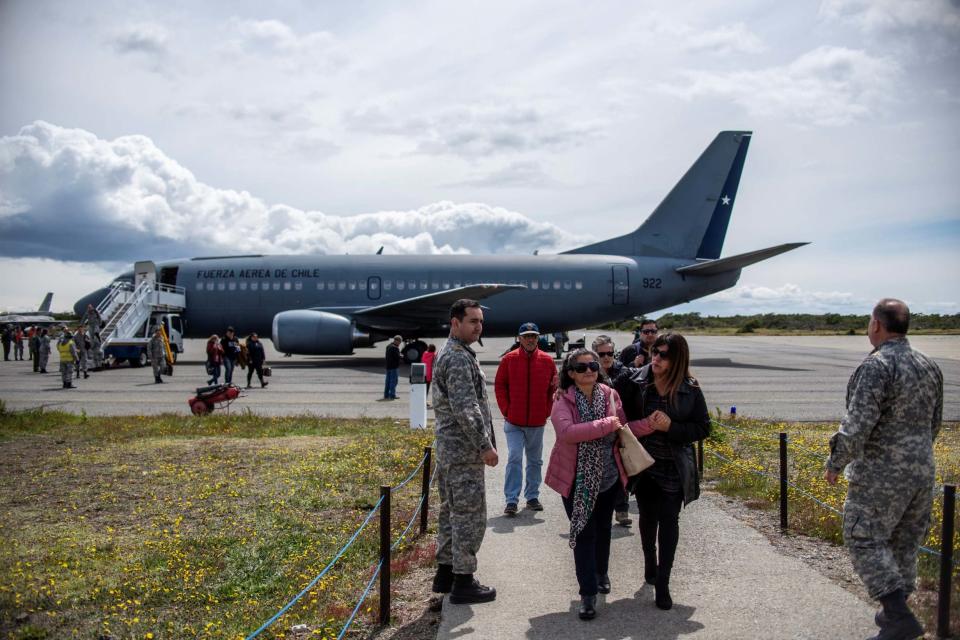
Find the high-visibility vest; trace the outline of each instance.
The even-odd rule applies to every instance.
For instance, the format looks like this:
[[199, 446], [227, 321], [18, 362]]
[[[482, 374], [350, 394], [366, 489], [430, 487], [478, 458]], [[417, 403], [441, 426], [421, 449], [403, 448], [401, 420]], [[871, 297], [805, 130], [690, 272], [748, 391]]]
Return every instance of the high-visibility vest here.
[[73, 362], [73, 356], [71, 352], [71, 347], [73, 344], [73, 340], [71, 339], [64, 343], [62, 342], [57, 342], [57, 347], [60, 357], [61, 362]]

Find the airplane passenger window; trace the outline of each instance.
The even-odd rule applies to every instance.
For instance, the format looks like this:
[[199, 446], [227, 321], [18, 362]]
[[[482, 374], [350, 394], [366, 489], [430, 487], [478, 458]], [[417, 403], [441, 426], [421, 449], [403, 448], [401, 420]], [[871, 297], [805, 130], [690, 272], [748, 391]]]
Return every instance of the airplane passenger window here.
[[367, 284], [366, 280], [360, 280], [358, 284], [358, 288], [362, 291], [366, 290]]
[[428, 281], [426, 280], [420, 280], [420, 289], [423, 290], [427, 290], [428, 288]]
[[303, 289], [303, 283], [300, 281], [296, 281], [294, 284], [294, 289], [298, 291]]
[[450, 282], [448, 281], [444, 281], [442, 284], [443, 288], [445, 289], [449, 289], [450, 287]]
[[568, 280], [567, 280], [563, 282], [563, 288], [566, 290], [570, 290], [572, 287], [572, 282]]
[[455, 287], [453, 288], [459, 288], [461, 287], [461, 283], [459, 282], [454, 282], [453, 286]]
[[579, 290], [583, 288], [583, 284], [582, 281], [578, 280], [574, 282], [575, 289]]
[[248, 283], [245, 281], [241, 281], [239, 284], [239, 289], [243, 291], [247, 290]]
[[273, 282], [272, 284], [272, 288], [274, 291], [278, 291], [280, 288], [280, 282]]
[[235, 290], [236, 290], [236, 283], [231, 281], [231, 282], [228, 283], [228, 289], [232, 291]]
[[283, 284], [283, 289], [287, 291], [291, 290], [291, 282], [287, 281], [286, 280]]
[[348, 289], [351, 290], [356, 290], [357, 285], [356, 281], [350, 280], [352, 281], [348, 281]]
[[317, 281], [316, 285], [316, 289], [321, 291], [325, 289], [325, 282], [323, 281]]
[[211, 291], [213, 291], [215, 286], [213, 282], [207, 282], [206, 285], [206, 290]]
[[532, 281], [531, 282], [531, 289], [535, 290], [539, 289], [539, 281], [534, 280]]
[[264, 281], [263, 283], [262, 281], [261, 289], [264, 291], [268, 291], [270, 288], [270, 282], [268, 281]]
[[225, 283], [221, 282], [220, 282], [218, 283], [217, 284], [217, 290], [222, 291], [224, 291], [226, 287], [225, 288]]
[[416, 281], [412, 280], [408, 281], [408, 289], [413, 290], [417, 289], [416, 285]]
[[550, 289], [550, 285], [549, 281], [545, 280], [544, 279], [541, 283], [541, 287], [545, 290]]
[[397, 290], [404, 290], [405, 288], [405, 283], [402, 279], [397, 281]]
[[250, 285], [250, 289], [253, 291], [257, 291], [259, 288], [259, 283], [257, 282], [251, 282]]
[[201, 282], [197, 282], [196, 285], [196, 289], [198, 290], [202, 290], [203, 288], [203, 283]]
[[392, 281], [384, 278], [383, 283], [383, 290], [388, 291], [392, 289]]
[[435, 290], [439, 290], [440, 288], [440, 283], [435, 281], [432, 284], [432, 289]]
[[553, 287], [555, 290], [559, 290], [561, 287], [561, 282], [559, 281], [554, 281], [553, 283]]
[[341, 291], [346, 289], [346, 282], [344, 281], [339, 281], [337, 286], [338, 290], [342, 290]]
[[370, 287], [371, 291], [376, 291], [379, 287], [379, 281], [377, 280], [372, 280], [370, 283]]
[[335, 282], [333, 281], [327, 281], [327, 289], [331, 291], [333, 291], [335, 288]]

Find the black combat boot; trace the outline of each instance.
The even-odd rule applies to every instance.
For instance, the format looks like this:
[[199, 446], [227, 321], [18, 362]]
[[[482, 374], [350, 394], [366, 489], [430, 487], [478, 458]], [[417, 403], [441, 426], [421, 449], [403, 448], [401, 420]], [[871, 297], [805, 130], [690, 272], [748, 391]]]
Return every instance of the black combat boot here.
[[433, 580], [432, 589], [433, 593], [448, 593], [452, 590], [454, 579], [453, 566], [450, 564], [438, 564], [437, 570]]
[[156, 376], [155, 379], [155, 383], [160, 384], [158, 383], [163, 383], [163, 381], [160, 376]]
[[596, 616], [596, 611], [595, 607], [596, 603], [596, 595], [591, 596], [581, 596], [581, 600], [578, 611], [578, 617], [583, 620], [593, 620]]
[[474, 578], [473, 574], [454, 574], [454, 582], [450, 597], [451, 604], [472, 604], [490, 602], [496, 599], [496, 589], [482, 585]]
[[922, 637], [924, 633], [923, 627], [906, 604], [906, 594], [901, 588], [880, 598], [883, 609], [882, 615], [876, 616], [876, 621], [880, 627], [880, 633], [869, 640], [911, 640]]
[[655, 585], [655, 603], [657, 607], [663, 610], [671, 610], [673, 602], [669, 590], [669, 581], [672, 568], [658, 567], [658, 570]]
[[644, 576], [646, 584], [654, 585], [656, 584], [658, 572], [657, 567], [657, 559], [656, 548], [649, 552], [644, 548]]

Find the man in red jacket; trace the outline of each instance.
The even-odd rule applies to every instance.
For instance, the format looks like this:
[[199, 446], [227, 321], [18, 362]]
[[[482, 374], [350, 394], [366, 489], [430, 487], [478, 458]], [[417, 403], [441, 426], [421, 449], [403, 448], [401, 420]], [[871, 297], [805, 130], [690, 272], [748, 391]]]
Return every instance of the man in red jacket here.
[[542, 475], [543, 428], [551, 412], [554, 394], [559, 385], [557, 371], [552, 357], [538, 348], [539, 329], [535, 323], [527, 322], [520, 326], [518, 333], [520, 346], [506, 354], [501, 360], [495, 379], [495, 392], [499, 408], [505, 419], [504, 427], [508, 448], [504, 490], [506, 503], [504, 513], [509, 516], [516, 516], [523, 477], [522, 464], [526, 452], [526, 486], [524, 492], [527, 508], [536, 511], [544, 509], [538, 498]]

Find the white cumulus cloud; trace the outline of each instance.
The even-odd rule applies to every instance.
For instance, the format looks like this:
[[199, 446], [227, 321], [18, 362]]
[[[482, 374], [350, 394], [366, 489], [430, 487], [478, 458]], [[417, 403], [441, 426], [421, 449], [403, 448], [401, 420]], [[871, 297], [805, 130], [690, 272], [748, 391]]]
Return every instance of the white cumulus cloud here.
[[163, 153], [148, 137], [136, 135], [106, 141], [85, 130], [65, 128], [39, 121], [22, 128], [18, 135], [0, 138], [0, 255], [83, 261], [122, 261], [147, 257], [158, 259], [205, 253], [372, 253], [383, 245], [388, 253], [426, 254], [437, 253], [509, 253], [552, 252], [582, 244], [584, 239], [567, 233], [551, 224], [537, 222], [515, 212], [481, 203], [437, 202], [417, 209], [338, 216], [265, 202], [245, 191], [219, 189], [198, 181], [190, 171]]

